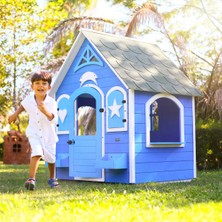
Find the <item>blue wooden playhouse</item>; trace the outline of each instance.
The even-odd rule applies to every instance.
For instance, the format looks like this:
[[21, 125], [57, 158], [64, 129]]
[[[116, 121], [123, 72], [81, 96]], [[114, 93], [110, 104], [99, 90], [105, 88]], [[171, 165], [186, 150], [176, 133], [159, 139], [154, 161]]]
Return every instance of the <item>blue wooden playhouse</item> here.
[[56, 173], [58, 179], [128, 183], [160, 182], [173, 181], [187, 181], [196, 177], [195, 136], [195, 120], [194, 97], [202, 95], [192, 84], [186, 76], [165, 56], [159, 48], [155, 45], [129, 38], [88, 30], [81, 30], [66, 59], [49, 94], [57, 99], [59, 119], [58, 131], [59, 141], [57, 145]]

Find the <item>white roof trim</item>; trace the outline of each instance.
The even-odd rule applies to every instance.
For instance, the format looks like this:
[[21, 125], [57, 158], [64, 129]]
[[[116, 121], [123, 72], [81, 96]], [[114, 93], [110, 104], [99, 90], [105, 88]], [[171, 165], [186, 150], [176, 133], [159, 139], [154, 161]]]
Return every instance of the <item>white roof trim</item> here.
[[62, 66], [61, 67], [59, 72], [55, 80], [49, 93], [50, 96], [54, 96], [62, 82], [66, 75], [72, 63], [78, 52], [78, 51], [85, 39], [85, 36], [80, 32], [75, 41], [66, 58]]

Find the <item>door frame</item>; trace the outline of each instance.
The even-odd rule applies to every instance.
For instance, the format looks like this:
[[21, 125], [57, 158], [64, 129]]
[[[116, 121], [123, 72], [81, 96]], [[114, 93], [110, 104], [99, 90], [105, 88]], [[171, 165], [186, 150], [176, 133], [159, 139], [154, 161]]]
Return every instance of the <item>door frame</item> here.
[[[72, 101], [75, 103], [76, 103], [76, 99], [82, 94], [86, 93], [87, 94], [91, 94], [86, 90], [90, 88], [95, 90], [100, 94], [101, 100], [101, 107], [95, 107], [99, 109], [102, 108], [104, 109], [104, 95], [102, 91], [98, 86], [92, 84], [88, 84], [74, 91], [70, 97], [70, 102]], [[101, 158], [103, 157], [105, 153], [104, 136], [104, 128], [105, 130], [104, 121], [104, 112], [102, 112], [101, 115], [101, 150]], [[101, 178], [92, 178], [74, 177], [74, 180], [93, 181], [104, 182], [105, 180], [105, 176], [104, 169], [100, 169], [102, 170], [102, 174]], [[75, 132], [74, 131], [74, 124], [73, 126], [69, 131], [69, 139], [71, 134], [75, 136], [76, 136]], [[70, 107], [69, 110], [72, 111], [71, 107], [74, 106], [70, 103]], [[75, 93], [75, 97], [73, 98], [72, 98], [74, 93]], [[75, 129], [76, 127], [76, 121], [75, 124]], [[74, 113], [73, 115], [75, 115]], [[69, 149], [71, 149], [70, 147]]]

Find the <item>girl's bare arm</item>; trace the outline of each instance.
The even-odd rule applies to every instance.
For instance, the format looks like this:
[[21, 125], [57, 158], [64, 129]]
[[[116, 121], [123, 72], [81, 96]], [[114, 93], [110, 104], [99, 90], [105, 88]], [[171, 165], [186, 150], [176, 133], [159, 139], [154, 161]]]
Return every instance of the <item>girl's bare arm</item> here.
[[18, 117], [20, 113], [24, 111], [24, 108], [21, 104], [18, 109], [11, 115], [8, 117], [8, 123], [10, 124], [15, 122]]

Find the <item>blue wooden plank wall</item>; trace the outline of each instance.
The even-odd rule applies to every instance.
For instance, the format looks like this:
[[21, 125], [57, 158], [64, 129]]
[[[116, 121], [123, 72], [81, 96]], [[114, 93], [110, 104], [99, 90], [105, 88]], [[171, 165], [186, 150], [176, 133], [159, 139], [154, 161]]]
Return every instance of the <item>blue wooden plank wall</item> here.
[[192, 97], [178, 96], [177, 97], [184, 106], [185, 132], [185, 146], [180, 148], [174, 147], [169, 147], [159, 148], [161, 147], [150, 148], [146, 147], [145, 120], [145, 105], [146, 101], [154, 95], [147, 93], [136, 92], [135, 97], [135, 139], [136, 143], [135, 146], [135, 159], [136, 163], [135, 167], [136, 175], [136, 183], [151, 182], [171, 181], [184, 180], [188, 180], [193, 179], [194, 175], [193, 144], [193, 134], [192, 111]]
[[128, 170], [127, 171], [124, 169], [119, 169], [117, 170], [105, 170], [105, 182], [120, 183], [129, 183], [129, 179]]
[[[128, 132], [117, 132], [119, 133], [107, 132], [109, 133], [105, 133], [105, 149], [106, 153], [124, 153], [128, 154], [129, 152], [129, 137]], [[105, 171], [105, 181], [108, 182], [114, 182], [125, 183], [129, 183], [129, 168], [123, 170], [122, 169], [106, 170]], [[129, 166], [129, 163], [126, 164]]]

